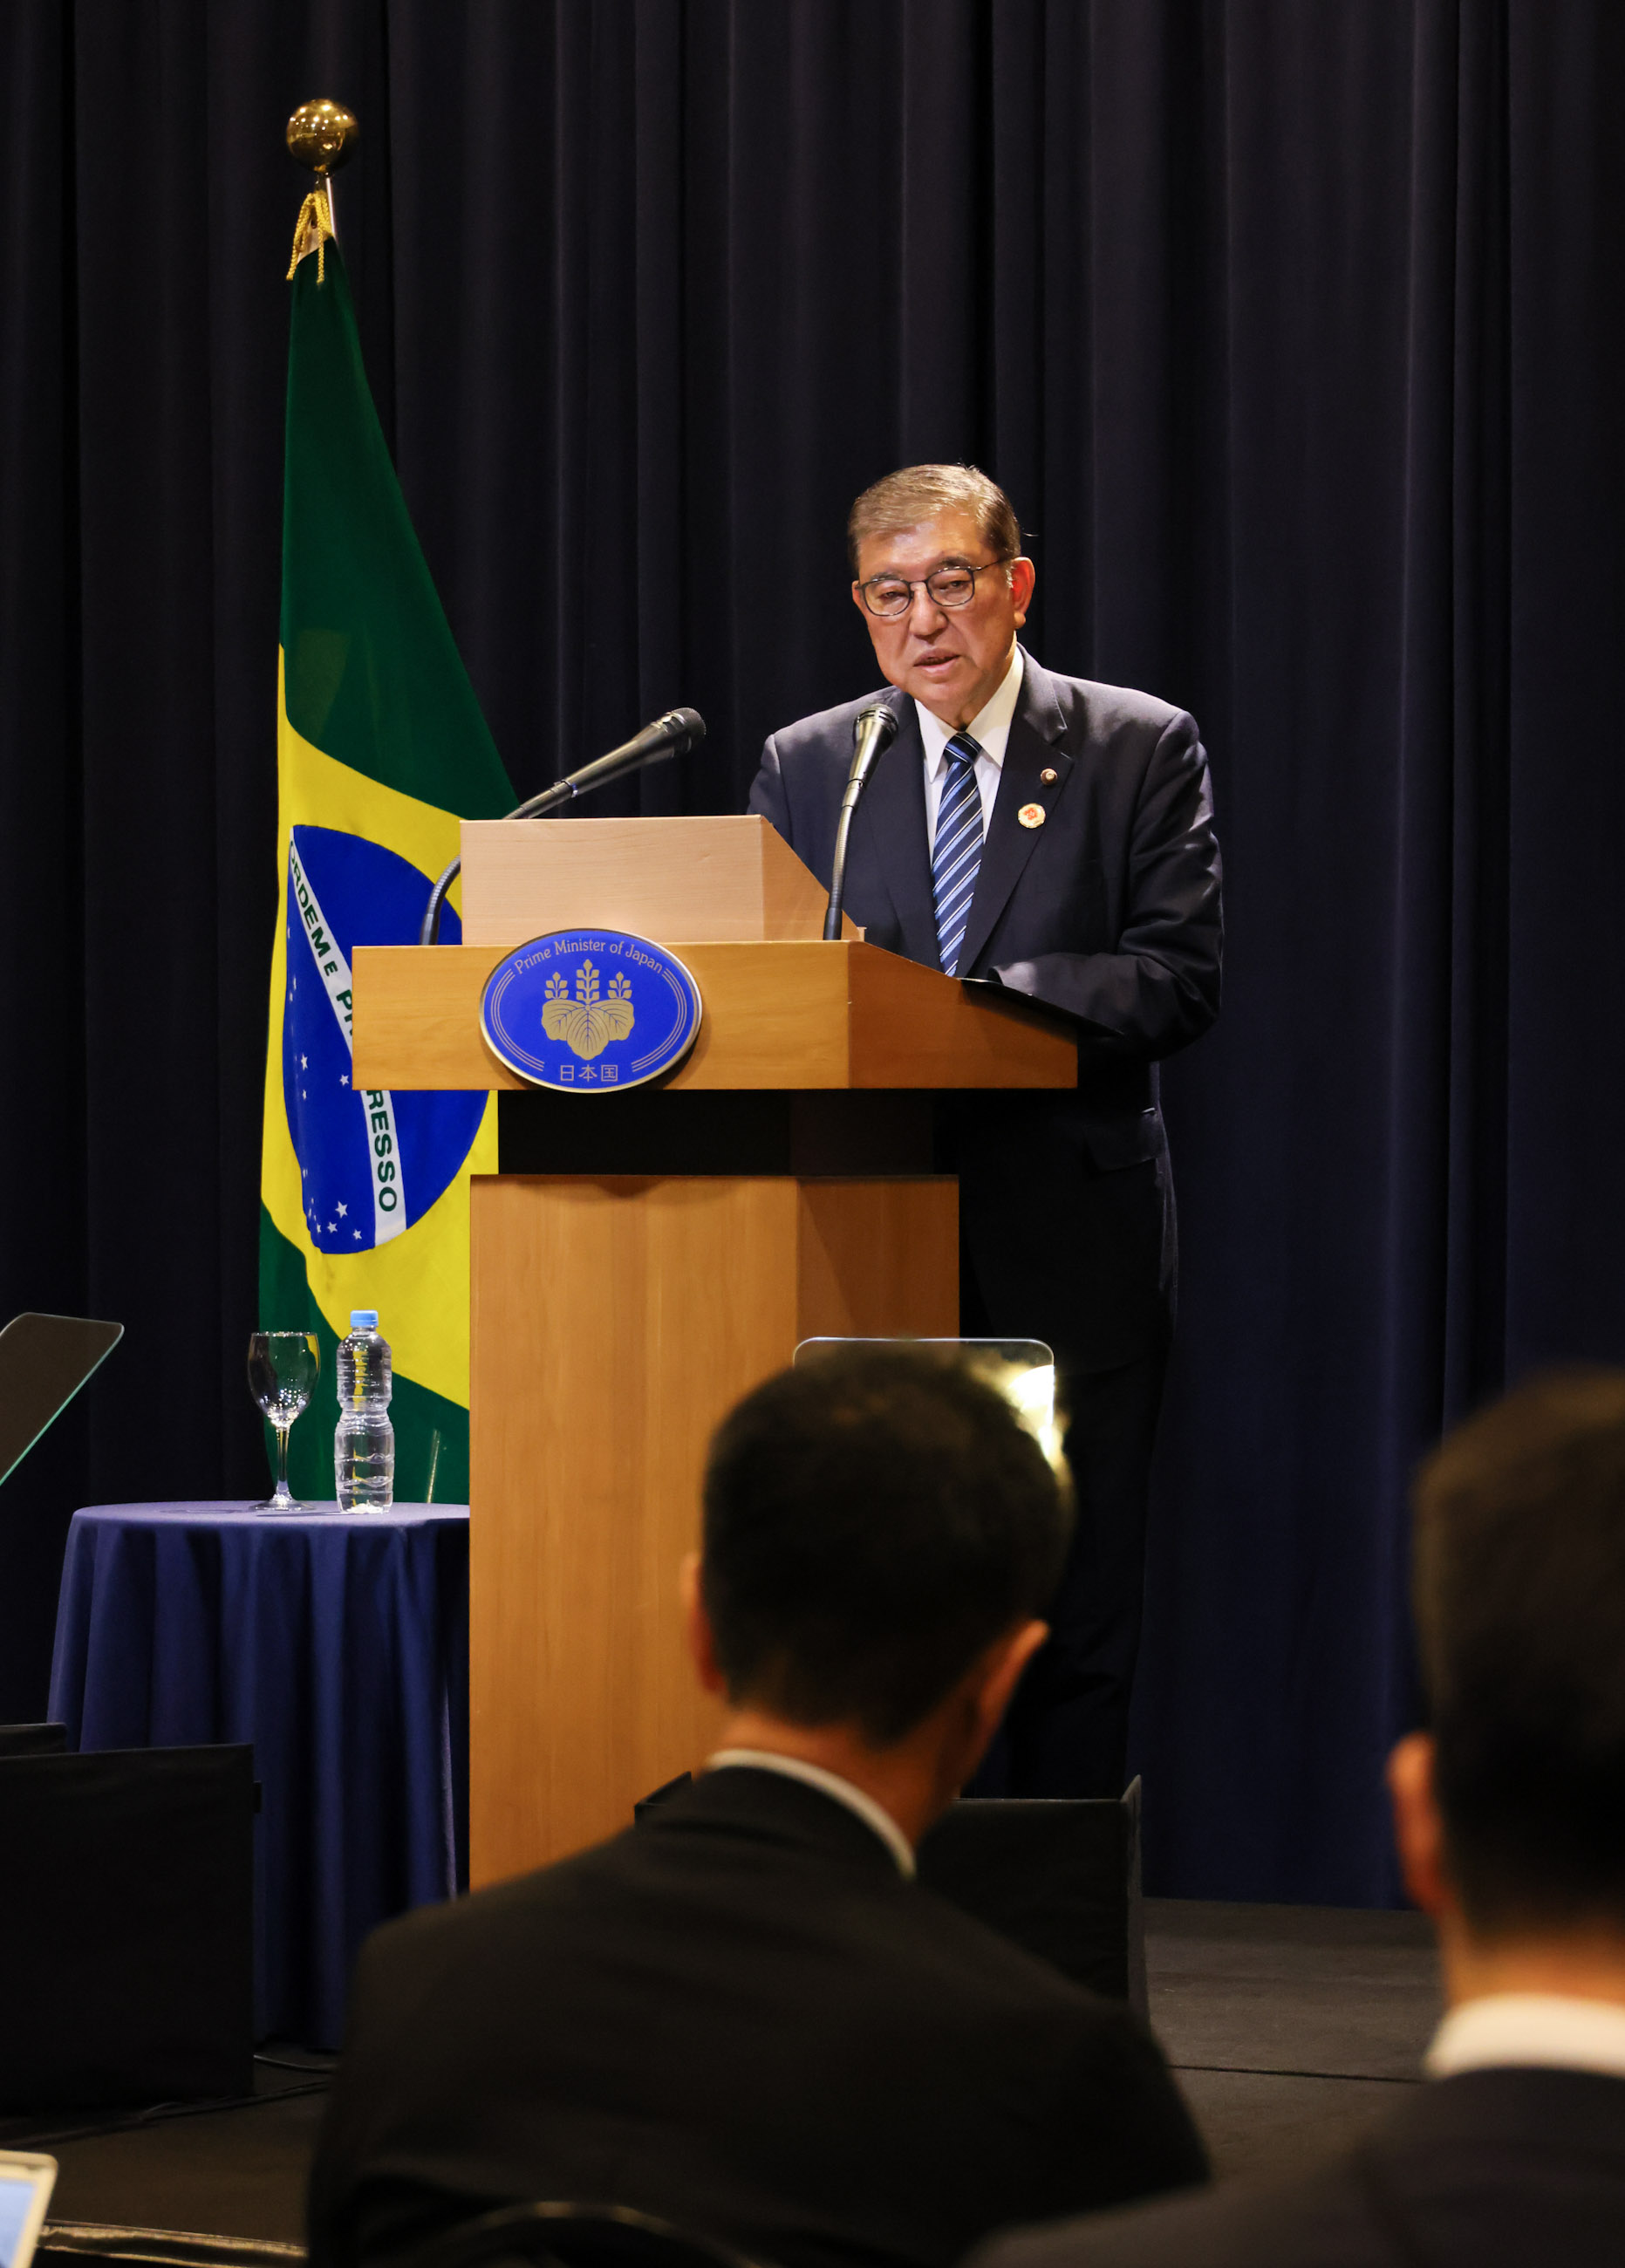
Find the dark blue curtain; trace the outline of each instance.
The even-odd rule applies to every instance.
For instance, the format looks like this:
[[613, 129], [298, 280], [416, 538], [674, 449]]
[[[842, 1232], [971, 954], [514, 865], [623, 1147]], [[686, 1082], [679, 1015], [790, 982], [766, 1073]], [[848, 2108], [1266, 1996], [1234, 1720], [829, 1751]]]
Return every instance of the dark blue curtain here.
[[1625, 94], [1625, 12], [1604, 0], [14, 0], [0, 18], [2, 718], [0, 1302], [116, 1314], [130, 1333], [70, 1423], [0, 1495], [0, 1714], [42, 1690], [55, 1554], [74, 1500], [245, 1490], [260, 1470], [239, 1350], [252, 1323], [263, 1020], [275, 886], [273, 711], [286, 247], [302, 183], [280, 146], [287, 113], [319, 92], [357, 109], [365, 139], [337, 197], [373, 384], [425, 547], [515, 785], [526, 792], [679, 698], [710, 722], [703, 755], [644, 777], [645, 809], [739, 807], [768, 728], [866, 688], [874, 669], [846, 591], [840, 529], [852, 493], [898, 461], [964, 455], [997, 474], [1031, 529], [1040, 583], [1030, 643], [1049, 666], [1142, 685], [1195, 711], [1211, 748], [1228, 866], [1229, 1000], [1220, 1029], [1166, 1075], [1183, 1235], [1182, 1313], [1159, 1487], [1138, 1732], [1154, 1885], [1195, 1894], [1380, 1901], [1394, 1895], [1379, 1776], [1384, 1748], [1414, 1706], [1403, 1600], [1407, 1475], [1444, 1423], [1536, 1362], [1625, 1353], [1619, 1174], [1621, 765], [1614, 742], [1625, 512], [1615, 122]]

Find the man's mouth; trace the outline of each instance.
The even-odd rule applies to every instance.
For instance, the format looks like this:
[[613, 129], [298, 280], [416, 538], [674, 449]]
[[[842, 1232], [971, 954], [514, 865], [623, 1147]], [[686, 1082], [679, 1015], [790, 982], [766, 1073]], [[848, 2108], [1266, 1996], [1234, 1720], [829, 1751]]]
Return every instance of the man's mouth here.
[[918, 657], [914, 666], [918, 668], [937, 671], [941, 671], [957, 663], [961, 658], [957, 652], [929, 652]]

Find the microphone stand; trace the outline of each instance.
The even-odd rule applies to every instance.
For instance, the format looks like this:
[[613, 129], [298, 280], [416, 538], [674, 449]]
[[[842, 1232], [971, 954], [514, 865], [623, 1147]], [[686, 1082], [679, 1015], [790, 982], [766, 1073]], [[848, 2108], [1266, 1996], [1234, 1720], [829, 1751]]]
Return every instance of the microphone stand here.
[[871, 770], [898, 732], [897, 713], [886, 702], [874, 703], [862, 711], [854, 725], [855, 750], [840, 810], [832, 864], [832, 880], [823, 931], [823, 941], [839, 941], [842, 935], [842, 903], [849, 834], [853, 816]]
[[[555, 783], [504, 816], [509, 821], [547, 816], [562, 806], [618, 778], [692, 748], [705, 738], [704, 721], [691, 709], [673, 710], [624, 745]], [[451, 862], [434, 884], [420, 929], [419, 946], [437, 945], [439, 924], [445, 898], [461, 867], [461, 856]]]
[[[462, 862], [460, 856], [450, 863], [435, 882], [420, 929], [419, 946], [432, 946], [438, 943], [439, 922], [446, 895], [460, 873]], [[504, 816], [510, 820], [545, 816], [573, 799], [577, 790], [569, 780], [561, 780]]]
[[850, 824], [865, 781], [861, 774], [849, 778], [840, 810], [833, 858], [831, 887], [822, 934], [825, 941], [838, 941], [842, 935], [843, 892]]

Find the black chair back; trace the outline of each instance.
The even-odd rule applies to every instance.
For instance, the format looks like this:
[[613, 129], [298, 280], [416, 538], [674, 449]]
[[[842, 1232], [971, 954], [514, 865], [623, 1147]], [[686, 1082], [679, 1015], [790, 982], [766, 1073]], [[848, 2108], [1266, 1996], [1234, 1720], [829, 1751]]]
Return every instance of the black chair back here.
[[415, 2258], [411, 2268], [497, 2268], [504, 2263], [523, 2264], [523, 2268], [767, 2268], [724, 2245], [629, 2207], [593, 2203], [537, 2202], [496, 2210], [440, 2236]]
[[0, 1944], [11, 1962], [0, 2036], [0, 2113], [249, 2095], [254, 2077], [253, 1893], [254, 1789], [251, 1747], [224, 1745], [75, 1754], [15, 1754], [0, 1758]]
[[1136, 1778], [1121, 1800], [960, 1799], [928, 1831], [918, 1847], [919, 1873], [922, 1882], [1091, 1990], [1128, 2002], [1143, 2021], [1148, 2020], [1140, 1852], [1141, 1784]]
[[65, 1754], [68, 1749], [67, 1728], [64, 1724], [43, 1722], [40, 1723], [0, 1725], [0, 1758]]

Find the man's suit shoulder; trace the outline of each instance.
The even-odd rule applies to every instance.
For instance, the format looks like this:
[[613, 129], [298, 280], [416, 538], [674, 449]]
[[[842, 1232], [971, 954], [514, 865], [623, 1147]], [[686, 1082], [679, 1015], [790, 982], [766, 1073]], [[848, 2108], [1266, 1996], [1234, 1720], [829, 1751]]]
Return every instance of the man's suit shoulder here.
[[1135, 2061], [1146, 2036], [1125, 2006], [1092, 1992], [925, 1885], [901, 1885], [888, 1918], [888, 1956], [899, 1970], [906, 1964], [930, 1986], [941, 1986], [945, 2002], [975, 2020], [997, 2003], [1009, 2011], [1011, 2021], [1026, 2021], [1052, 2036], [1062, 2054], [1076, 2042], [1112, 2043]]
[[934, 1945], [943, 1959], [976, 1971], [991, 1991], [1053, 2010], [1076, 2022], [1107, 2021], [1115, 2025], [1133, 2026], [1124, 2008], [1081, 1985], [925, 1884], [917, 1882], [907, 1888], [899, 1912], [899, 1929], [919, 1943]]
[[[1202, 2182], [1207, 2173], [1206, 2155], [1156, 2043], [1126, 2006], [1092, 1993], [923, 1887], [896, 1907], [904, 1926], [889, 1967], [894, 1975], [908, 1964], [923, 2035], [934, 2033], [945, 2049], [957, 2035], [963, 2052], [973, 2042], [1001, 2042], [1011, 2070], [1018, 2070], [1035, 2105], [1043, 2104], [1054, 2132], [1050, 2176], [1064, 2194], [1082, 2134], [1113, 2168], [1113, 2187], [1096, 2197], [1130, 2196]], [[1034, 2213], [1060, 2209], [1053, 2197]]]
[[1549, 2257], [1570, 2268], [1613, 2268], [1625, 2220], [1625, 2080], [1572, 2070], [1505, 2067], [1473, 2072], [1404, 2091], [1404, 2099], [1353, 2148], [1297, 2176], [1271, 2181], [1239, 2181], [1202, 2197], [1147, 2204], [994, 2239], [974, 2254], [968, 2268], [1399, 2268], [1423, 2257], [1443, 2268], [1486, 2268]]
[[895, 710], [901, 720], [912, 716], [912, 705], [893, 688], [882, 685], [856, 698], [796, 720], [772, 732], [767, 745], [783, 760], [802, 757], [811, 752], [839, 754], [843, 767], [850, 759], [856, 720], [863, 710], [875, 701], [885, 701]]
[[1119, 2208], [1078, 2222], [1024, 2231], [993, 2242], [973, 2254], [966, 2268], [1159, 2268], [1176, 2262], [1180, 2268], [1385, 2268], [1390, 2256], [1345, 2164], [1283, 2181], [1248, 2183]]
[[1099, 741], [1128, 730], [1158, 741], [1173, 726], [1191, 721], [1187, 711], [1157, 696], [1129, 687], [1042, 672], [1069, 726], [1080, 726], [1088, 737]]
[[[735, 1877], [742, 1853], [703, 1833], [685, 1833], [674, 1815], [666, 1825], [624, 1832], [579, 1854], [450, 1904], [418, 1909], [377, 1930], [365, 1949], [371, 1964], [397, 1978], [435, 1978], [467, 1962], [499, 1958], [511, 1944], [579, 1917], [598, 1923], [619, 1896], [663, 1901], [678, 1886], [715, 1871], [714, 1889], [733, 1883], [743, 1903], [788, 1901], [827, 1919], [833, 1932], [871, 1941], [899, 1985], [943, 1986], [948, 2005], [962, 2008], [966, 1994], [1055, 2027], [1058, 2035], [1107, 2031], [1135, 2036], [1139, 2029], [1124, 2009], [1087, 1991], [922, 1883], [905, 1880], [888, 1866], [830, 1877], [812, 1852], [784, 1864], [768, 1849], [745, 1854], [754, 1878]], [[780, 1800], [800, 1792], [781, 1785], [769, 1792]]]
[[[1155, 745], [1172, 727], [1186, 722], [1194, 741], [1195, 732], [1188, 713], [1174, 704], [1138, 689], [1061, 674], [1046, 669], [1027, 654], [1024, 701], [1029, 712], [1054, 708], [1069, 738], [1103, 742], [1128, 733]], [[801, 718], [773, 732], [768, 744], [783, 764], [812, 757], [838, 756], [842, 766], [849, 760], [855, 722], [863, 710], [876, 700], [888, 703], [904, 722], [912, 721], [912, 703], [893, 687], [880, 686], [847, 702]]]
[[[1126, 2010], [1086, 1991], [922, 1884], [906, 1881], [888, 1868], [830, 1878], [814, 1860], [783, 1865], [760, 1851], [754, 1856], [762, 1872], [732, 1885], [742, 1904], [788, 1903], [847, 1943], [893, 1993], [972, 2031], [997, 2015], [1026, 2037], [1032, 2050], [1062, 2062], [1085, 2043], [1133, 2066], [1154, 2051]], [[675, 1850], [668, 1827], [628, 1831], [572, 1858], [446, 1905], [420, 1909], [381, 1927], [369, 1940], [362, 1959], [370, 2007], [388, 2009], [392, 2027], [433, 2020], [436, 2008], [456, 2000], [471, 1971], [522, 1974], [526, 1952], [562, 1932], [561, 1943], [575, 1938], [577, 1923], [595, 1937], [614, 1906], [658, 1911], [680, 1881], [705, 1896], [694, 1876], [717, 1868], [714, 1887], [720, 1891], [739, 1862], [737, 1852], [708, 1849], [709, 1837], [683, 1834]]]
[[531, 1938], [538, 1926], [574, 1909], [594, 1911], [610, 1854], [634, 1838], [627, 1833], [569, 1859], [450, 1902], [419, 1907], [375, 1929], [362, 1949], [358, 1977], [375, 1989], [368, 1997], [406, 2027], [447, 1987], [453, 1994], [467, 1965], [500, 1964], [512, 1947]]

